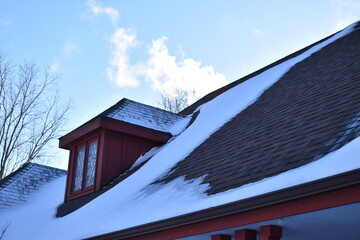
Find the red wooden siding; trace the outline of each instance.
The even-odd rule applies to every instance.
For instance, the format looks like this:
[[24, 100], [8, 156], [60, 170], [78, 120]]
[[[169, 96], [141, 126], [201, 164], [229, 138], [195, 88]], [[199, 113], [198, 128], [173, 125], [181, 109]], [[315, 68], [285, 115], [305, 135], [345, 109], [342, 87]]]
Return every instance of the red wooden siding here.
[[243, 229], [235, 231], [235, 240], [256, 240], [256, 236], [257, 234], [256, 230], [246, 229]]
[[265, 226], [261, 226], [260, 229], [259, 240], [280, 240], [282, 236], [282, 227], [278, 226], [271, 225], [267, 225]]
[[106, 184], [117, 176], [122, 172], [130, 167], [138, 158], [140, 156], [148, 151], [153, 147], [161, 145], [162, 143], [151, 141], [147, 139], [136, 137], [126, 134], [119, 133], [114, 131], [105, 131], [104, 136], [105, 143], [104, 144], [104, 152], [105, 154], [104, 159], [106, 159], [105, 164], [102, 170], [102, 184]]
[[[65, 202], [80, 197], [98, 190], [103, 186], [108, 183], [131, 166], [140, 156], [148, 151], [152, 148], [163, 144], [172, 136], [169, 134], [113, 120], [100, 118], [66, 135], [60, 139], [60, 148], [70, 149], [69, 159], [69, 163], [65, 197]], [[98, 139], [98, 145], [94, 185], [75, 192], [73, 191], [76, 163], [76, 151], [77, 147], [93, 139]]]
[[231, 240], [231, 236], [230, 235], [220, 234], [215, 234], [217, 235], [212, 235], [211, 238], [211, 240]]

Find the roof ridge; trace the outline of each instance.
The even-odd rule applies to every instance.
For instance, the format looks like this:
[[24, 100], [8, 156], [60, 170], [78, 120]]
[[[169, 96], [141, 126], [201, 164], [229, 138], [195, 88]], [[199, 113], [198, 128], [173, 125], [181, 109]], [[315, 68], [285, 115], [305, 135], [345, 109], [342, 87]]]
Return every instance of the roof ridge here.
[[67, 170], [51, 166], [50, 166], [43, 164], [31, 162], [29, 164], [38, 166], [39, 167], [40, 167], [53, 170], [56, 171], [62, 172], [65, 173], [67, 172]]
[[113, 105], [102, 112], [96, 116], [92, 119], [90, 121], [98, 117], [105, 116], [106, 116], [111, 112], [123, 104], [128, 100], [127, 98], [123, 98], [117, 102]]
[[179, 117], [179, 114], [178, 113], [174, 113], [170, 111], [157, 107], [147, 104], [140, 102], [125, 98], [122, 99], [133, 103], [134, 103], [142, 105], [148, 107], [164, 112], [174, 115], [178, 115]]
[[122, 98], [122, 99], [95, 117], [95, 118], [101, 116], [105, 116], [117, 108], [122, 104], [126, 104], [123, 108], [130, 103], [133, 103], [148, 107], [154, 109], [164, 112], [174, 115], [179, 115], [179, 114], [171, 112], [167, 110], [157, 107], [147, 104], [141, 102], [126, 98]]
[[[32, 168], [36, 166], [44, 168], [49, 169], [55, 170], [61, 172], [65, 174], [67, 171], [63, 169], [53, 167], [37, 163], [32, 162], [28, 162], [26, 163], [25, 163], [15, 171], [8, 175], [4, 178], [0, 180], [0, 186], [7, 181], [11, 180], [10, 184], [11, 183], [15, 181], [25, 174]], [[19, 176], [13, 179], [12, 178], [17, 175], [19, 175]]]
[[0, 188], [2, 184], [9, 180], [22, 171], [29, 165], [30, 165], [30, 162], [26, 163], [25, 163], [22, 165], [16, 170], [8, 175], [2, 179], [0, 179]]

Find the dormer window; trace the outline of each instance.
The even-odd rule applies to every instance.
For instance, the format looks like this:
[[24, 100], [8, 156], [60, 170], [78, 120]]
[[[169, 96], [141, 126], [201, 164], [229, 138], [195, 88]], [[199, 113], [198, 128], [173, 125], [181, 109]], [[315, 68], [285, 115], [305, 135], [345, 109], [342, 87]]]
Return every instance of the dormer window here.
[[124, 99], [102, 113], [68, 134], [60, 138], [59, 147], [70, 150], [68, 173], [65, 196], [65, 202], [71, 201], [98, 191], [125, 171], [143, 154], [150, 150], [151, 148], [160, 146], [167, 142], [172, 136], [169, 130], [175, 123], [184, 117], [163, 110], [128, 100]]
[[96, 161], [97, 157], [98, 141], [97, 139], [88, 141], [76, 148], [76, 158], [75, 177], [74, 182], [73, 191], [83, 191], [94, 185], [95, 173]]

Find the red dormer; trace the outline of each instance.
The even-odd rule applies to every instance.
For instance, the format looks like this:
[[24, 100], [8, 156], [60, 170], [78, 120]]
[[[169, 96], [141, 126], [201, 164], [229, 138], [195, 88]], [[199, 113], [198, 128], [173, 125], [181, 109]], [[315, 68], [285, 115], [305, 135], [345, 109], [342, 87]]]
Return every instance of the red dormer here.
[[64, 136], [60, 138], [59, 147], [65, 149], [70, 150], [69, 162], [67, 179], [65, 197], [65, 202], [99, 190], [100, 189], [131, 166], [140, 156], [154, 147], [162, 145], [171, 138], [170, 129], [181, 117], [177, 115], [157, 108], [142, 104], [127, 99], [123, 99], [96, 117]]

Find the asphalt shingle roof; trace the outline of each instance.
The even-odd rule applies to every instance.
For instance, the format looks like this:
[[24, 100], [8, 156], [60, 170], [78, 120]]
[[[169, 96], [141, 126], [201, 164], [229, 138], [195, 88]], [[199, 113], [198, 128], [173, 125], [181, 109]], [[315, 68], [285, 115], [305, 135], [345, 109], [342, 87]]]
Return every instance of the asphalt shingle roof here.
[[254, 182], [309, 163], [339, 148], [360, 135], [360, 22], [353, 32], [335, 41], [296, 65], [292, 68], [271, 87], [267, 90], [253, 103], [213, 134], [182, 161], [177, 164], [167, 175], [154, 183], [165, 183], [182, 176], [189, 180], [204, 176], [203, 183], [210, 184], [207, 194], [214, 194], [238, 187], [248, 183]]
[[34, 163], [28, 163], [21, 167], [17, 171], [6, 177], [0, 181], [0, 210], [7, 208], [11, 206], [17, 205], [25, 203], [32, 193], [38, 190], [42, 186], [47, 183], [53, 180], [66, 174], [66, 170], [63, 170]]
[[161, 109], [151, 106], [140, 103], [124, 98], [116, 104], [101, 114], [101, 116], [109, 117], [113, 119], [136, 125], [144, 127], [163, 132], [170, 132], [171, 127], [179, 120], [183, 118], [183, 117], [174, 113]]

